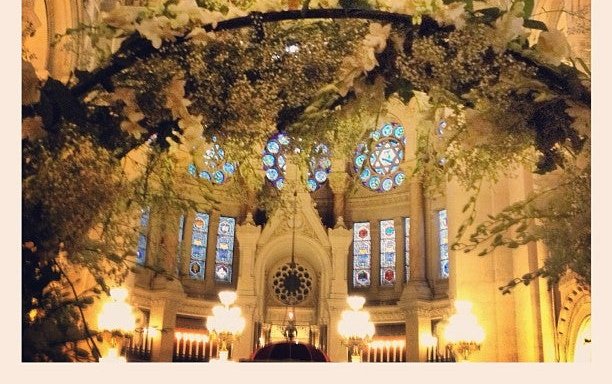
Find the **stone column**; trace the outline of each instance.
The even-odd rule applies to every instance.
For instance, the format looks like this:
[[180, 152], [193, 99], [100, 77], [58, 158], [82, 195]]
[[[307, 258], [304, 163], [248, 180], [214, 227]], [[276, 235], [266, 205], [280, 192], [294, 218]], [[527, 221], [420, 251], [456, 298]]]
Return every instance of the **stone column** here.
[[169, 285], [164, 289], [156, 292], [151, 301], [149, 326], [155, 328], [160, 331], [153, 339], [151, 357], [151, 361], [156, 362], [172, 362], [174, 343], [174, 332], [177, 310], [180, 306], [181, 300], [185, 295], [180, 287], [180, 283], [176, 282], [176, 284]]
[[427, 251], [425, 231], [427, 223], [427, 218], [424, 213], [425, 209], [422, 185], [419, 180], [410, 180], [410, 242], [410, 278], [402, 293], [402, 298], [421, 298], [425, 299], [431, 297], [432, 293], [427, 280], [426, 270], [427, 256]]
[[327, 305], [328, 305], [329, 315], [327, 346], [327, 352], [329, 359], [333, 362], [348, 362], [348, 356], [347, 347], [342, 344], [342, 338], [338, 331], [338, 324], [341, 318], [341, 314], [343, 310], [350, 309], [346, 301], [346, 297], [342, 298], [337, 298], [329, 299]]
[[240, 260], [237, 279], [237, 305], [241, 307], [242, 314], [246, 321], [245, 329], [239, 339], [234, 343], [232, 355], [233, 360], [245, 359], [250, 357], [253, 347], [252, 342], [254, 339], [254, 325], [256, 321], [262, 321], [258, 317], [257, 302], [257, 298], [255, 290], [255, 273], [254, 269], [256, 250], [256, 245], [261, 233], [261, 228], [249, 222], [246, 222], [241, 225], [236, 225], [236, 236], [240, 252]]
[[329, 181], [330, 185], [333, 195], [333, 208], [335, 223], [335, 227], [345, 227], [344, 221], [345, 209], [345, 195], [348, 184], [348, 175], [343, 171], [336, 171], [332, 172], [329, 176]]
[[414, 303], [400, 302], [400, 307], [402, 307], [405, 314], [406, 340], [406, 362], [426, 362], [426, 350], [427, 346], [423, 344], [424, 335], [431, 335], [431, 320], [427, 310], [419, 303]]
[[351, 231], [343, 227], [332, 228], [328, 229], [328, 235], [331, 246], [332, 266], [332, 270], [330, 275], [331, 281], [330, 297], [336, 299], [336, 298], [344, 300], [346, 299], [348, 290], [347, 281], [347, 269], [349, 253], [349, 249], [352, 241], [352, 235]]

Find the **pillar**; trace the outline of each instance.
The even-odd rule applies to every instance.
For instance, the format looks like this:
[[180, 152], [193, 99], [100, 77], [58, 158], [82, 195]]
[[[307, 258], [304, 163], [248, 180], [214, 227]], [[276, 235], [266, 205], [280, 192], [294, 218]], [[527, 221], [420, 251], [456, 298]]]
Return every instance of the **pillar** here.
[[151, 362], [171, 362], [173, 357], [174, 343], [174, 331], [177, 311], [181, 298], [185, 296], [183, 292], [175, 287], [167, 287], [166, 289], [155, 292], [151, 301], [149, 326], [155, 328], [160, 331], [153, 340], [152, 346], [151, 357]]

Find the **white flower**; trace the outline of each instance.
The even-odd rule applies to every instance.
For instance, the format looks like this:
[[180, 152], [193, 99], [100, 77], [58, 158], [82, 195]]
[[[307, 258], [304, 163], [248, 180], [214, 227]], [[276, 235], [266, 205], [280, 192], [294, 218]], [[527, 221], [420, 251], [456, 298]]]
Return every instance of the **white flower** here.
[[509, 12], [503, 15], [495, 21], [494, 30], [494, 34], [492, 43], [493, 47], [502, 50], [506, 49], [508, 43], [524, 33], [523, 22], [524, 21], [522, 17], [518, 17]]
[[157, 17], [143, 20], [136, 26], [136, 30], [142, 35], [149, 40], [155, 48], [160, 48], [163, 40], [174, 41], [176, 36], [182, 35], [182, 33], [173, 29], [172, 22], [170, 19], [165, 16]]
[[535, 46], [536, 51], [543, 62], [556, 66], [560, 65], [562, 61], [570, 57], [571, 53], [571, 49], [565, 35], [559, 30], [542, 31], [539, 36], [538, 42]]
[[465, 11], [465, 3], [459, 2], [461, 3], [453, 3], [436, 9], [433, 15], [434, 18], [439, 24], [444, 25], [452, 24], [459, 30], [463, 28], [466, 24]]
[[139, 11], [138, 9], [130, 8], [129, 7], [117, 6], [109, 12], [102, 12], [102, 22], [112, 27], [125, 31], [126, 33], [134, 31], [135, 27], [135, 21], [138, 17]]
[[377, 54], [383, 52], [386, 46], [386, 42], [389, 36], [391, 28], [391, 24], [387, 24], [384, 28], [380, 23], [371, 23], [369, 26], [369, 34], [365, 38], [363, 44], [367, 47], [372, 47]]

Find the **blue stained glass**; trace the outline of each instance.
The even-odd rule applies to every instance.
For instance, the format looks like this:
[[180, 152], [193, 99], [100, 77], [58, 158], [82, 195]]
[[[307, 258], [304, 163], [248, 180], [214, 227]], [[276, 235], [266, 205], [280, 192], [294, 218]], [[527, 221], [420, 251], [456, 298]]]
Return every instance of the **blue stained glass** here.
[[273, 168], [271, 168], [266, 171], [266, 177], [271, 181], [275, 181], [278, 177], [279, 174], [277, 170]]
[[202, 171], [201, 173], [200, 171], [199, 177], [210, 181], [211, 179], [210, 173], [206, 171]]
[[405, 282], [409, 281], [410, 275], [410, 267], [409, 269], [410, 263], [410, 218], [404, 218], [404, 230], [405, 240], [404, 245], [405, 263]]
[[394, 134], [396, 138], [405, 140], [404, 133], [404, 128], [401, 126], [399, 126], [395, 128]]
[[326, 172], [322, 170], [320, 170], [315, 173], [315, 178], [317, 182], [322, 183], [326, 181], [328, 177]]
[[232, 163], [225, 163], [223, 166], [224, 171], [230, 175], [234, 173], [236, 168], [234, 164]]
[[394, 252], [387, 252], [381, 254], [381, 266], [384, 267], [394, 267], [395, 265], [396, 256]]
[[380, 180], [377, 176], [371, 178], [368, 184], [371, 189], [376, 190], [380, 185]]
[[438, 136], [442, 136], [446, 127], [447, 127], [447, 122], [443, 120], [439, 122], [437, 129], [437, 134]]
[[317, 183], [316, 181], [312, 179], [308, 179], [307, 182], [307, 189], [312, 192], [316, 190], [317, 188]]
[[231, 274], [232, 274], [230, 265], [220, 264], [215, 266], [215, 277], [216, 281], [221, 282], [231, 282]]
[[204, 279], [204, 275], [206, 262], [207, 244], [209, 220], [209, 214], [197, 212], [195, 216], [192, 227], [191, 251], [190, 262], [190, 277], [194, 279]]
[[190, 278], [200, 280], [204, 280], [205, 264], [203, 261], [191, 261], [190, 264], [190, 268], [189, 272]]
[[380, 220], [380, 271], [381, 285], [388, 286], [393, 285], [395, 281], [396, 246], [395, 229], [395, 224], [394, 220]]
[[150, 210], [147, 206], [147, 208], [141, 209], [141, 213], [139, 223], [140, 227], [139, 229], [140, 233], [138, 238], [136, 254], [136, 263], [144, 265], [146, 260], [147, 240], [147, 235], [149, 222]]
[[[387, 192], [400, 185], [404, 180], [405, 176], [400, 170], [400, 165], [404, 158], [404, 149], [405, 145], [404, 128], [400, 125], [396, 123], [385, 123], [378, 129], [370, 133], [372, 141], [369, 147], [364, 143], [360, 143], [357, 147], [353, 161], [354, 172], [359, 175], [362, 184], [372, 190], [379, 192]], [[401, 172], [403, 176], [397, 177]]]
[[354, 268], [370, 268], [370, 264], [371, 260], [370, 255], [368, 252], [367, 254], [363, 254], [357, 255], [354, 256]]
[[267, 154], [263, 156], [262, 160], [265, 166], [270, 167], [272, 167], [273, 166], [275, 161], [274, 156], [271, 155], [271, 154]]
[[184, 215], [180, 215], [179, 219], [178, 234], [177, 254], [176, 271], [177, 275], [179, 274], [182, 261], [182, 249], [184, 234], [184, 227], [185, 217]]
[[288, 136], [282, 133], [278, 135], [278, 141], [283, 145], [288, 145], [290, 141]]
[[404, 182], [405, 178], [405, 174], [402, 172], [401, 172], [397, 174], [394, 179], [396, 185], [400, 185]]
[[278, 152], [280, 148], [279, 144], [275, 141], [269, 141], [266, 147], [269, 152], [273, 154], [279, 153]]
[[368, 287], [370, 284], [370, 275], [369, 271], [365, 270], [356, 270], [355, 269], [353, 279], [354, 277], [354, 286], [357, 287]]
[[384, 179], [382, 185], [383, 192], [384, 191], [388, 191], [392, 189], [393, 185], [393, 183], [391, 179]]
[[440, 278], [448, 278], [449, 274], [449, 265], [448, 261], [449, 257], [448, 233], [447, 212], [444, 208], [443, 210], [438, 211], [438, 220], [439, 242], [440, 274]]
[[194, 176], [196, 175], [197, 171], [195, 164], [192, 163], [188, 165], [188, 173], [189, 173]]
[[215, 260], [215, 280], [218, 282], [231, 282], [234, 244], [235, 218], [221, 216], [219, 220], [219, 225], [217, 235], [217, 240]]
[[233, 235], [232, 237], [226, 236], [219, 236], [217, 240], [217, 247], [218, 249], [227, 250], [233, 250]]
[[353, 286], [356, 287], [370, 286], [371, 245], [370, 236], [370, 223], [366, 222], [353, 224]]
[[279, 154], [277, 162], [278, 160], [278, 163], [279, 167], [284, 171], [286, 167], [286, 160], [285, 156]]
[[280, 179], [275, 182], [275, 184], [276, 188], [280, 190], [281, 189], [284, 187], [284, 179]]
[[225, 177], [222, 171], [216, 171], [213, 176], [213, 178], [214, 182], [220, 184], [224, 181]]

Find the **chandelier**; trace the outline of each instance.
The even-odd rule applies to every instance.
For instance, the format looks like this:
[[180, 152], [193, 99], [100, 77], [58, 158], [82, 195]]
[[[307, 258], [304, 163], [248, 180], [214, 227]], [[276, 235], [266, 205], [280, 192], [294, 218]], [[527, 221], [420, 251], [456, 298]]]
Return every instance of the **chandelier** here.
[[245, 326], [245, 320], [241, 315], [241, 308], [232, 305], [236, 301], [237, 295], [234, 291], [221, 291], [218, 295], [222, 305], [217, 305], [212, 308], [213, 315], [208, 317], [207, 322], [207, 328], [211, 333], [213, 338], [219, 339], [219, 360], [224, 361], [228, 361], [228, 347], [242, 332]]
[[360, 296], [348, 296], [347, 301], [352, 310], [344, 310], [341, 315], [341, 319], [338, 325], [338, 330], [343, 339], [343, 343], [348, 347], [351, 355], [351, 362], [361, 362], [361, 353], [371, 339], [375, 332], [374, 324], [370, 320], [370, 314], [366, 311], [362, 309], [365, 302], [365, 298]]

